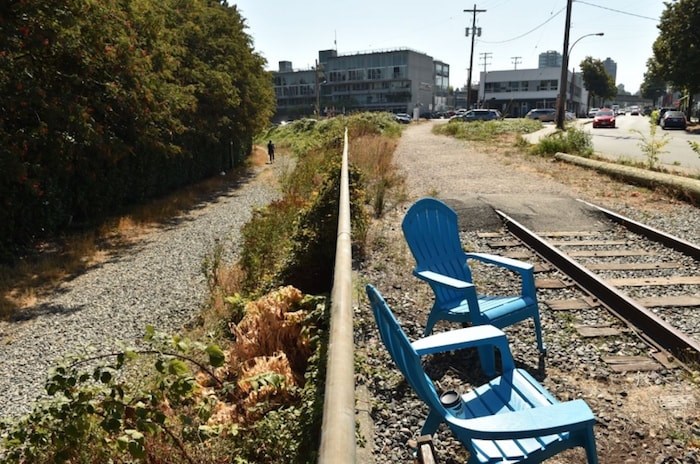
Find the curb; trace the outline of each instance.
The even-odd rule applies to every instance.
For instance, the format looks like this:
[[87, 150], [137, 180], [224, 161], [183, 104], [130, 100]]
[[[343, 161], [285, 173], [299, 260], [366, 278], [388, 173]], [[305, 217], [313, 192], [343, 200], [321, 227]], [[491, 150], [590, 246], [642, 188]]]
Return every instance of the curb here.
[[621, 178], [632, 183], [646, 187], [653, 188], [660, 186], [664, 186], [675, 193], [677, 197], [685, 200], [689, 200], [696, 205], [700, 205], [700, 181], [696, 179], [651, 171], [613, 163], [603, 162], [559, 152], [554, 155], [555, 159], [590, 168], [617, 178]]

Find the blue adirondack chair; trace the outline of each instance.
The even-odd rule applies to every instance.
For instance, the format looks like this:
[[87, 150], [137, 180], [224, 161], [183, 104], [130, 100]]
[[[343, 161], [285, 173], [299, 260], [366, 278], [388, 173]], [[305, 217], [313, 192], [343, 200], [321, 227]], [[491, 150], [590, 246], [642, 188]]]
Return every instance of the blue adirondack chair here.
[[[584, 447], [588, 464], [598, 464], [593, 427], [596, 419], [583, 399], [560, 403], [540, 384], [524, 370], [515, 367], [505, 334], [499, 329], [490, 325], [475, 326], [441, 333], [410, 342], [385, 301], [373, 286], [367, 284], [366, 289], [382, 340], [394, 361], [420, 399], [429, 406], [430, 411], [420, 434], [431, 436], [442, 422], [446, 422], [452, 432], [467, 449], [470, 455], [468, 463], [539, 463], [564, 450], [576, 447]], [[478, 346], [489, 346], [500, 351], [502, 362], [502, 375], [461, 395], [461, 412], [455, 415], [443, 405], [433, 383], [422, 368], [420, 356]]]
[[[405, 215], [402, 224], [403, 233], [416, 262], [413, 274], [430, 285], [434, 293], [435, 299], [425, 327], [425, 335], [429, 335], [437, 321], [445, 320], [476, 325], [489, 324], [501, 328], [531, 318], [534, 322], [538, 351], [544, 355], [546, 351], [543, 341], [535, 286], [533, 265], [512, 259], [484, 253], [466, 253], [463, 249], [460, 240], [457, 215], [448, 205], [434, 198], [422, 198], [412, 205]], [[492, 296], [479, 294], [473, 282], [468, 260], [474, 260], [504, 268], [519, 274], [521, 279], [520, 295]], [[488, 354], [481, 350], [482, 357]]]

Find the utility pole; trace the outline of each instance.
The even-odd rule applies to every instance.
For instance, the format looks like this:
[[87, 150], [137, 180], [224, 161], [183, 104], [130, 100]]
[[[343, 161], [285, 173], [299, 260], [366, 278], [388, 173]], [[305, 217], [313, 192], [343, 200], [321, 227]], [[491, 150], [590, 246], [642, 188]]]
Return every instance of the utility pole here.
[[559, 95], [557, 103], [556, 125], [559, 130], [564, 130], [565, 110], [567, 85], [567, 81], [569, 52], [569, 36], [571, 20], [572, 0], [567, 0], [567, 6], [565, 26], [561, 70], [559, 86]]
[[486, 68], [487, 64], [491, 64], [492, 63], [486, 61], [492, 58], [490, 57], [494, 54], [491, 52], [483, 52], [481, 53], [480, 54], [480, 60], [484, 61], [483, 62], [484, 67], [484, 71], [486, 74]]
[[491, 52], [482, 52], [479, 59], [483, 61], [484, 71], [484, 76], [483, 81], [484, 91], [482, 96], [481, 103], [480, 107], [483, 108], [485, 103], [486, 87], [487, 65], [491, 65], [490, 61], [489, 61], [493, 53]]
[[511, 57], [512, 61], [512, 62], [514, 65], [514, 70], [517, 70], [517, 65], [521, 63], [522, 61], [520, 56], [514, 56], [516, 57]]
[[[464, 10], [464, 12], [471, 12], [473, 15], [471, 31], [471, 45], [467, 87], [467, 110], [470, 106], [471, 89], [472, 73], [473, 66], [474, 44], [476, 34], [481, 35], [481, 28], [479, 28], [477, 32], [476, 23], [476, 14], [482, 12], [487, 11], [483, 9], [477, 9], [475, 4], [472, 10]], [[469, 36], [470, 29], [468, 27], [466, 30], [466, 35]]]

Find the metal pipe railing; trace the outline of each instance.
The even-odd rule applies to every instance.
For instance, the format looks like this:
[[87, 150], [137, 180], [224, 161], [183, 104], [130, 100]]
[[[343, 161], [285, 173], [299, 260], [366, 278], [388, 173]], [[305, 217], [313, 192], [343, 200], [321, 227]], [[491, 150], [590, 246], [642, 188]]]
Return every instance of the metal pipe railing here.
[[354, 463], [356, 456], [355, 433], [354, 354], [352, 295], [352, 265], [348, 159], [348, 135], [346, 127], [344, 137], [336, 250], [333, 286], [331, 296], [330, 330], [326, 374], [325, 393], [321, 439], [318, 462], [322, 464], [341, 463]]

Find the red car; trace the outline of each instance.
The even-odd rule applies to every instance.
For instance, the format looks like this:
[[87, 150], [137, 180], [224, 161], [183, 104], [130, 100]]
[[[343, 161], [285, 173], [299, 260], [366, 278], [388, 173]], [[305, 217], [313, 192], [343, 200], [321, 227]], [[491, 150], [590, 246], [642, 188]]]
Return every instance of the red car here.
[[593, 120], [593, 128], [604, 127], [608, 127], [615, 128], [616, 126], [614, 110], [606, 109], [605, 110], [601, 110], [596, 113]]

